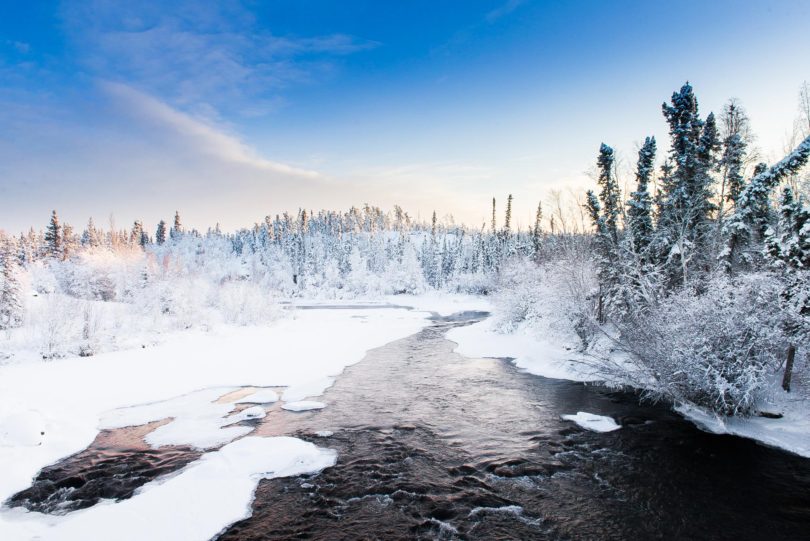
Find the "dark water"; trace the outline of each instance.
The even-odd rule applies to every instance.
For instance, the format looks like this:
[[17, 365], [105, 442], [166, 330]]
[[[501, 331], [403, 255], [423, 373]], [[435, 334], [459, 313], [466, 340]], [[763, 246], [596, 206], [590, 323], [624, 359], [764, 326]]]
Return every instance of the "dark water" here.
[[143, 437], [167, 421], [168, 419], [136, 427], [102, 431], [90, 447], [42, 469], [33, 481], [30, 487], [13, 495], [5, 504], [9, 507], [23, 507], [29, 510], [43, 513], [61, 515], [93, 506], [103, 500], [121, 500], [130, 498], [138, 488], [162, 476], [178, 471], [201, 456], [203, 451], [184, 446], [170, 446], [153, 449], [143, 442]]
[[[251, 517], [227, 527], [218, 540], [323, 539], [668, 539], [791, 540], [810, 539], [810, 461], [738, 438], [703, 433], [666, 408], [640, 405], [635, 395], [523, 374], [505, 359], [469, 359], [453, 353], [454, 344], [444, 337], [449, 328], [482, 319], [481, 312], [434, 318], [433, 325], [412, 336], [371, 351], [362, 362], [347, 369], [321, 399], [329, 405], [323, 410], [292, 414], [272, 405], [253, 435], [294, 435], [339, 452], [337, 465], [316, 475], [268, 480], [259, 483]], [[102, 434], [94, 446], [42, 471], [32, 487], [16, 496], [14, 503], [45, 512], [61, 513], [96, 503], [99, 498], [127, 499], [137, 486], [195, 460], [200, 453], [179, 447], [151, 450], [137, 443], [152, 427], [134, 427], [128, 437]], [[612, 416], [623, 429], [602, 434], [585, 431], [559, 416], [580, 411]], [[326, 430], [334, 433], [322, 438], [314, 433]]]
[[[452, 352], [454, 345], [443, 336], [448, 328], [482, 317], [474, 313], [469, 317], [436, 318], [434, 325], [417, 334], [370, 352], [362, 362], [346, 370], [322, 399], [329, 404], [325, 410], [281, 417], [268, 415], [260, 432], [293, 434], [339, 451], [338, 464], [316, 476], [263, 481], [257, 490], [252, 517], [229, 527], [218, 540], [279, 539], [398, 539], [417, 538], [482, 539], [810, 539], [810, 461], [738, 438], [705, 434], [664, 407], [641, 406], [635, 395], [609, 392], [596, 387], [527, 375], [502, 359], [467, 359]], [[598, 434], [560, 420], [560, 415], [580, 411], [609, 415], [624, 426], [620, 431]], [[317, 438], [314, 431], [333, 430], [331, 437]]]

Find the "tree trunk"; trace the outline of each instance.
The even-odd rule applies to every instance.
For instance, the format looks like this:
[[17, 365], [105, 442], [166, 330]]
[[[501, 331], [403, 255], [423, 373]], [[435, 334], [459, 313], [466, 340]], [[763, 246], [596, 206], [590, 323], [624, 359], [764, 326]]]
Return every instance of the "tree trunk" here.
[[602, 287], [600, 285], [598, 297], [597, 319], [600, 324], [604, 324], [603, 303]]
[[790, 385], [796, 350], [796, 346], [792, 344], [788, 346], [787, 355], [787, 359], [782, 383], [782, 387], [786, 392], [790, 392]]

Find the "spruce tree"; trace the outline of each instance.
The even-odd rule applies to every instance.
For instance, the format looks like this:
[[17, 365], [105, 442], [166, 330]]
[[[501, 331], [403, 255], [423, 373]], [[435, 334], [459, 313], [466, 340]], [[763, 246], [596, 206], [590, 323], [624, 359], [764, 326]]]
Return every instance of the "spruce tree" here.
[[58, 258], [62, 256], [62, 228], [60, 224], [56, 210], [53, 210], [49, 224], [46, 230], [44, 239], [46, 244], [46, 252], [48, 256]]
[[512, 208], [512, 204], [513, 198], [512, 194], [508, 194], [507, 203], [505, 215], [504, 234], [508, 238], [511, 234], [511, 226]]
[[164, 244], [166, 240], [166, 223], [164, 220], [160, 220], [157, 227], [155, 239], [158, 245]]
[[0, 329], [16, 328], [22, 325], [24, 313], [23, 306], [22, 292], [18, 276], [19, 272], [19, 267], [13, 244], [10, 239], [0, 239], [0, 265], [2, 265], [2, 283], [0, 283]]
[[614, 165], [615, 161], [614, 150], [603, 142], [600, 147], [597, 163], [599, 174], [597, 182], [601, 188], [600, 196], [599, 197], [603, 210], [604, 225], [606, 233], [614, 246], [618, 244], [618, 222], [621, 211], [619, 205], [620, 195], [617, 181], [614, 174]]
[[170, 232], [171, 239], [176, 239], [180, 237], [183, 231], [179, 213], [177, 210], [174, 219], [174, 224]]
[[631, 198], [628, 202], [628, 224], [630, 232], [630, 240], [633, 251], [637, 254], [645, 254], [652, 240], [653, 232], [652, 209], [652, 199], [649, 192], [649, 184], [652, 177], [656, 150], [655, 137], [647, 137], [638, 154], [636, 177], [637, 186], [635, 191], [631, 193]]
[[532, 239], [533, 249], [535, 254], [539, 252], [541, 247], [542, 241], [542, 215], [543, 217], [542, 209], [542, 203], [538, 201], [538, 206], [536, 212], [534, 226], [532, 230]]
[[670, 157], [673, 171], [662, 180], [663, 191], [659, 207], [659, 226], [656, 235], [656, 243], [661, 263], [665, 265], [670, 284], [684, 283], [689, 279], [690, 269], [696, 268], [702, 272], [708, 271], [708, 262], [711, 215], [716, 208], [712, 202], [713, 194], [711, 173], [715, 166], [715, 154], [719, 147], [717, 128], [714, 115], [710, 114], [704, 123], [699, 117], [697, 100], [688, 81], [679, 91], [672, 94], [671, 105], [663, 104], [662, 109], [669, 126], [671, 142]]
[[496, 233], [496, 200], [493, 196], [492, 203], [491, 228], [492, 235]]
[[143, 246], [142, 242], [142, 238], [144, 233], [143, 226], [142, 222], [139, 220], [135, 220], [132, 229], [130, 233], [130, 244], [133, 246]]
[[750, 265], [754, 256], [759, 253], [758, 246], [764, 235], [769, 213], [769, 198], [772, 191], [781, 181], [798, 172], [810, 159], [810, 135], [789, 154], [774, 166], [768, 169], [764, 164], [760, 164], [755, 168], [754, 175], [739, 194], [734, 213], [724, 225], [723, 229], [726, 240], [726, 246], [720, 256], [727, 271], [731, 272], [738, 266]]

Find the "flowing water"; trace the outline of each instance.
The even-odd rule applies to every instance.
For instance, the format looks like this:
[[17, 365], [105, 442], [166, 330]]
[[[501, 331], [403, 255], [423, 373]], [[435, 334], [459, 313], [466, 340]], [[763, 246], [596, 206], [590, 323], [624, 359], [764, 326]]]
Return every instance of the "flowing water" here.
[[[346, 369], [322, 398], [327, 409], [300, 413], [285, 412], [274, 404], [253, 435], [294, 435], [338, 451], [338, 464], [316, 475], [263, 480], [257, 489], [251, 517], [230, 526], [218, 537], [219, 541], [286, 539], [666, 539], [810, 539], [810, 461], [735, 437], [704, 434], [665, 407], [640, 405], [635, 395], [521, 373], [506, 359], [469, 359], [453, 353], [454, 344], [445, 338], [447, 329], [485, 318], [482, 313], [465, 313], [445, 318], [435, 317], [433, 324], [417, 334], [370, 351], [362, 362]], [[168, 448], [148, 455], [136, 450], [122, 455], [141, 455], [132, 474], [149, 480], [151, 470], [174, 469], [197, 457], [188, 449]], [[580, 411], [612, 416], [623, 428], [609, 433], [588, 432], [559, 417]], [[41, 494], [27, 494], [26, 507], [37, 508], [37, 501], [60, 499], [44, 489]], [[104, 463], [97, 455], [66, 459], [66, 464], [89, 464]], [[105, 472], [90, 467], [83, 478], [105, 479]], [[130, 484], [123, 483], [124, 489], [110, 497], [123, 498], [131, 496]], [[44, 480], [58, 485], [58, 474]], [[53, 510], [73, 505], [62, 501]], [[156, 468], [141, 467], [152, 459]]]

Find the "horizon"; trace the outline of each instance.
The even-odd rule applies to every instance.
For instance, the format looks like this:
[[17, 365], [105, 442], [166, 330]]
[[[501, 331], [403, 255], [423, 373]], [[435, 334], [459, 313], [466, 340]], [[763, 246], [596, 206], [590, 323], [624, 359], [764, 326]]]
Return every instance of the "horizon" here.
[[488, 220], [493, 195], [501, 218], [507, 194], [515, 195], [514, 220], [524, 226], [532, 222], [538, 201], [546, 203], [550, 190], [585, 192], [602, 141], [616, 149], [625, 170], [633, 165], [638, 144], [651, 134], [659, 141], [659, 165], [669, 138], [660, 107], [687, 80], [694, 86], [703, 118], [733, 97], [747, 110], [764, 162], [781, 160], [797, 113], [799, 87], [809, 76], [800, 70], [809, 49], [802, 42], [810, 8], [807, 4], [753, 2], [681, 3], [679, 9], [694, 16], [688, 29], [664, 23], [672, 14], [665, 6], [634, 2], [614, 4], [508, 0], [447, 5], [379, 6], [372, 2], [353, 2], [347, 10], [322, 2], [232, 3], [218, 7], [186, 1], [169, 8], [155, 2], [123, 7], [111, 2], [12, 3], [0, 8], [0, 70], [6, 82], [0, 94], [0, 197], [3, 201], [0, 228], [12, 234], [44, 227], [53, 209], [79, 231], [91, 216], [100, 225], [111, 215], [125, 228], [139, 218], [150, 232], [178, 209], [187, 227], [203, 231], [218, 222], [226, 232], [249, 226], [267, 216], [301, 208], [343, 210], [366, 203], [389, 210], [396, 204], [423, 221], [434, 211], [473, 228]]

